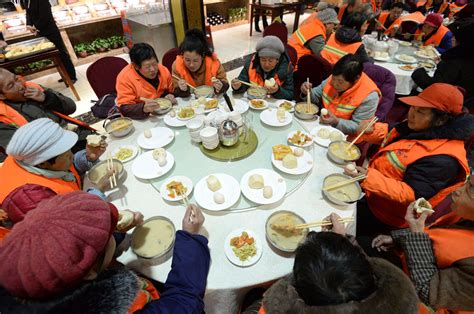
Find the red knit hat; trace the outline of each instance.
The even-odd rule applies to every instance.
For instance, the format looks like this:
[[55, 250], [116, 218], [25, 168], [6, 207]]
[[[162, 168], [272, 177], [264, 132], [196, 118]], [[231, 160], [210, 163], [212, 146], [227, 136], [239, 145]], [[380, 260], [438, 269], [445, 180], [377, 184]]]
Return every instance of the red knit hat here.
[[80, 191], [64, 194], [41, 202], [37, 207], [26, 215], [22, 221], [15, 225], [11, 232], [0, 244], [0, 260], [3, 264], [0, 268], [0, 284], [16, 297], [27, 298], [41, 298], [50, 297], [69, 289], [80, 283], [93, 266], [97, 259], [104, 251], [117, 222], [118, 214], [116, 208], [94, 195]]
[[438, 28], [442, 25], [443, 21], [443, 17], [439, 14], [435, 13], [429, 13], [425, 19], [423, 24], [426, 24], [436, 28]]

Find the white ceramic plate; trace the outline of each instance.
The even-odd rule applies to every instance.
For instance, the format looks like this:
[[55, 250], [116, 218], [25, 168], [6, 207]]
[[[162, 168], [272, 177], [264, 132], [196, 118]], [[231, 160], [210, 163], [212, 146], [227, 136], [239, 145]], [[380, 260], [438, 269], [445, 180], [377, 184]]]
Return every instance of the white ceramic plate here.
[[407, 58], [401, 58], [402, 55], [401, 54], [397, 54], [396, 56], [395, 54], [395, 59], [401, 62], [406, 63], [412, 64], [413, 63], [417, 63], [417, 59], [415, 57], [407, 55], [404, 56]]
[[[305, 144], [301, 145], [300, 145], [290, 142], [290, 138], [291, 138], [298, 132], [296, 131], [292, 131], [288, 134], [287, 139], [289, 144], [300, 147], [308, 147], [312, 145], [313, 143], [313, 139], [310, 140], [312, 141], [307, 141]], [[312, 135], [307, 133], [308, 132], [300, 131], [301, 133], [306, 135], [307, 136], [311, 138], [313, 138], [313, 136]]]
[[263, 101], [264, 106], [260, 108], [259, 106], [258, 108], [253, 106], [252, 104], [252, 100], [249, 100], [248, 103], [250, 107], [251, 108], [255, 110], [266, 110], [264, 109], [268, 108], [268, 103], [267, 101], [262, 99], [258, 99], [259, 101]]
[[157, 127], [149, 130], [152, 132], [152, 138], [145, 138], [143, 131], [138, 137], [137, 142], [139, 146], [145, 149], [153, 149], [163, 147], [167, 145], [173, 141], [174, 137], [174, 133], [171, 129], [164, 127]]
[[435, 58], [436, 57], [431, 57], [421, 53], [420, 52], [419, 50], [418, 50], [414, 52], [415, 55], [420, 58], [425, 59], [430, 59], [430, 60]]
[[[236, 111], [242, 114], [248, 111], [249, 107], [249, 103], [248, 102], [241, 99], [235, 99], [234, 97], [234, 102], [233, 107], [234, 111]], [[219, 104], [219, 110], [223, 112], [229, 112], [229, 109], [225, 101]]]
[[[135, 158], [137, 155], [139, 151], [139, 148], [135, 145], [123, 145], [113, 150], [111, 155], [115, 158], [115, 156], [119, 151], [122, 148], [127, 148], [132, 150], [132, 155], [129, 157], [123, 160], [120, 161], [123, 163], [125, 163]], [[103, 157], [105, 155], [104, 153]]]
[[167, 162], [164, 167], [160, 167], [157, 160], [154, 159], [152, 155], [153, 151], [149, 151], [141, 155], [136, 158], [132, 165], [132, 172], [137, 178], [144, 179], [153, 179], [162, 176], [171, 170], [174, 164], [174, 157], [171, 153], [167, 151]]
[[412, 46], [412, 43], [410, 42], [400, 40], [399, 43], [401, 46], [408, 47]]
[[[265, 205], [272, 204], [279, 201], [285, 196], [287, 187], [286, 182], [283, 177], [276, 172], [272, 170], [261, 168], [250, 171], [243, 175], [241, 181], [240, 186], [245, 197], [253, 202], [258, 204]], [[260, 174], [264, 179], [264, 186], [271, 186], [273, 190], [273, 196], [268, 199], [263, 196], [263, 189], [253, 189], [249, 187], [248, 183], [249, 177], [254, 174]]]
[[[216, 99], [218, 102], [216, 107], [210, 109], [206, 109], [205, 108], [204, 113], [208, 113], [218, 109], [219, 107], [219, 100], [215, 98], [205, 98], [207, 103], [209, 101]], [[195, 110], [199, 107], [198, 103], [198, 99], [196, 99], [191, 101], [192, 106]]]
[[279, 108], [282, 103], [287, 102], [291, 104], [292, 106], [293, 107], [289, 110], [286, 111], [290, 112], [294, 112], [295, 101], [294, 103], [294, 101], [290, 101], [283, 99], [278, 99], [280, 100], [276, 100], [273, 107], [275, 108]]
[[164, 119], [164, 123], [169, 126], [172, 127], [182, 127], [186, 125], [187, 121], [185, 120], [180, 120], [176, 117], [178, 116], [172, 117], [171, 117], [169, 113], [165, 115]]
[[[195, 186], [194, 198], [199, 205], [204, 208], [211, 211], [218, 211], [227, 209], [233, 206], [238, 200], [240, 196], [240, 187], [238, 181], [230, 175], [222, 173], [215, 173], [211, 174], [218, 178], [220, 182], [222, 187], [215, 192], [212, 191], [208, 188], [206, 180], [207, 180], [208, 176], [203, 177]], [[221, 204], [214, 203], [214, 193], [217, 192], [224, 194], [225, 202]]]
[[292, 115], [287, 111], [285, 111], [285, 120], [281, 123], [277, 118], [277, 109], [269, 108], [269, 109], [262, 111], [260, 115], [260, 120], [264, 123], [268, 125], [276, 127], [280, 127], [285, 126], [292, 123]]
[[[313, 158], [310, 153], [309, 153], [305, 150], [303, 155], [299, 157], [295, 157], [297, 158], [297, 167], [292, 169], [287, 168], [283, 166], [283, 162], [280, 160], [276, 160], [274, 157], [273, 152], [271, 157], [272, 159], [272, 164], [279, 170], [285, 173], [295, 175], [300, 175], [309, 172], [313, 167]], [[293, 151], [297, 148], [291, 147]]]
[[374, 60], [382, 62], [386, 62], [390, 61], [391, 57], [390, 59], [390, 56], [386, 56], [388, 57], [373, 57]]
[[176, 201], [180, 201], [184, 198], [183, 197], [182, 195], [178, 195], [174, 198], [170, 197], [169, 194], [169, 190], [165, 187], [172, 181], [176, 181], [180, 182], [184, 185], [183, 186], [187, 188], [186, 196], [189, 196], [191, 193], [193, 188], [193, 184], [191, 179], [185, 176], [176, 176], [169, 178], [164, 181], [160, 188], [160, 193], [163, 199], [169, 201], [175, 202]]
[[[247, 267], [252, 265], [259, 261], [262, 255], [263, 251], [263, 246], [261, 241], [259, 237], [257, 237], [255, 233], [250, 230], [238, 229], [231, 232], [227, 237], [224, 244], [224, 251], [226, 255], [230, 262], [237, 266], [243, 267]], [[230, 244], [230, 240], [235, 237], [239, 237], [245, 231], [250, 237], [254, 238], [255, 242], [256, 251], [256, 255], [253, 256], [242, 262], [234, 253]]]
[[347, 136], [344, 133], [337, 129], [330, 126], [323, 125], [319, 125], [319, 126], [314, 127], [310, 132], [313, 137], [313, 141], [319, 145], [327, 148], [332, 141], [329, 139], [324, 139], [318, 136], [317, 134], [319, 130], [323, 128], [327, 128], [330, 132], [336, 132], [340, 133], [343, 137], [345, 140]]

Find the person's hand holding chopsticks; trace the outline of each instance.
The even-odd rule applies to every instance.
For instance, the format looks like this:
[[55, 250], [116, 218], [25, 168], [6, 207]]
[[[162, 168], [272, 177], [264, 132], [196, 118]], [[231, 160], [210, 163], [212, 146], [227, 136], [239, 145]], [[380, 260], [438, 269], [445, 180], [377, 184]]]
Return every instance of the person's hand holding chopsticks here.
[[235, 79], [232, 79], [231, 83], [231, 87], [235, 90], [237, 90], [241, 88], [242, 84], [238, 78], [233, 78]]
[[335, 213], [331, 213], [329, 216], [324, 219], [332, 223], [333, 224], [329, 226], [325, 226], [321, 227], [322, 231], [331, 232], [339, 234], [344, 235], [346, 234], [346, 230], [344, 224], [340, 222], [341, 217]]
[[111, 169], [106, 171], [108, 172], [101, 178], [99, 180], [96, 184], [97, 189], [104, 193], [105, 192], [112, 188], [112, 186], [110, 184], [110, 180], [114, 174], [115, 173], [116, 173], [115, 169]]
[[187, 208], [184, 217], [182, 221], [182, 230], [188, 232], [192, 234], [198, 234], [205, 220], [204, 216], [200, 208], [194, 204], [190, 204]]
[[308, 82], [304, 82], [301, 86], [301, 92], [303, 95], [307, 95], [309, 90], [310, 92], [312, 88], [312, 83]]

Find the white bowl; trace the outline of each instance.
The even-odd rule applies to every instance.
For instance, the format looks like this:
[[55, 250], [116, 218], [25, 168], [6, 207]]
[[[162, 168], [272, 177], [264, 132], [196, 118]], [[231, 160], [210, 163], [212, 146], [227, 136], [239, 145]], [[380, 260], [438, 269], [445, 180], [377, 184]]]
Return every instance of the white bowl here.
[[203, 140], [208, 139], [214, 139], [218, 136], [217, 129], [212, 127], [205, 127], [200, 131], [200, 135]]
[[190, 132], [200, 130], [203, 128], [204, 122], [201, 120], [203, 119], [195, 118], [190, 120], [186, 123], [186, 126]]

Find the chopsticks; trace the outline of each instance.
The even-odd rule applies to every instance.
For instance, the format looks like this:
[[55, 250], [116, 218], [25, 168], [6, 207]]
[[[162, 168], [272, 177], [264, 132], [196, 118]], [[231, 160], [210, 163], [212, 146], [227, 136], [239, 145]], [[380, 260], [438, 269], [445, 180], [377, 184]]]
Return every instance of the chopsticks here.
[[[332, 222], [330, 221], [324, 220], [326, 221], [319, 221], [302, 224], [295, 225], [294, 228], [295, 229], [304, 229], [308, 228], [324, 226], [328, 226], [332, 225]], [[352, 222], [356, 220], [352, 217], [348, 217], [346, 218], [342, 218], [338, 220], [340, 222], [344, 224], [345, 223]]]
[[376, 117], [374, 117], [367, 125], [359, 134], [346, 148], [346, 151], [350, 149], [361, 136], [371, 127], [378, 121], [378, 118]]
[[[309, 113], [310, 113], [311, 103], [311, 90], [309, 87], [307, 95], [307, 108], [306, 112]], [[309, 76], [306, 81], [309, 86]]]
[[240, 82], [240, 83], [250, 87], [261, 87], [257, 85], [258, 84], [252, 83], [251, 83], [236, 79]]
[[107, 170], [112, 171], [112, 176], [109, 177], [109, 179], [110, 187], [113, 188], [117, 186], [117, 182], [116, 178], [115, 173], [113, 162], [111, 155], [109, 153], [107, 160]]
[[[175, 190], [177, 194], [182, 196], [183, 203], [186, 209], [187, 208], [190, 206], [189, 200], [187, 194], [187, 192], [181, 193], [183, 194], [178, 194], [178, 192], [179, 191]], [[189, 222], [192, 223], [193, 223], [193, 221], [192, 217], [195, 216], [194, 210], [191, 207], [191, 215], [189, 217]]]
[[349, 179], [339, 182], [327, 187], [323, 188], [323, 191], [327, 191], [342, 187], [343, 186], [365, 179], [368, 176], [364, 175], [359, 175], [359, 176]]
[[[172, 73], [172, 77], [178, 80], [182, 80], [183, 79], [179, 77], [173, 74]], [[197, 88], [193, 86], [186, 82], [186, 85], [192, 89], [193, 89], [193, 90]]]
[[379, 20], [375, 19], [376, 23], [382, 28], [383, 28], [384, 31], [387, 31], [387, 29]]

